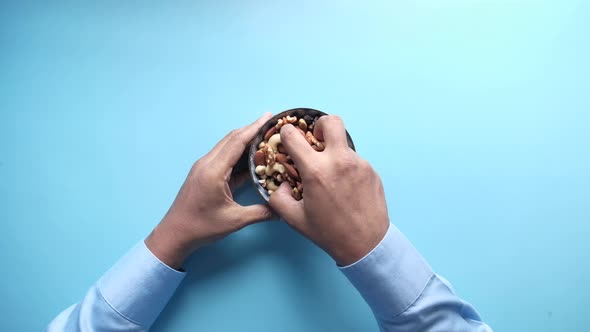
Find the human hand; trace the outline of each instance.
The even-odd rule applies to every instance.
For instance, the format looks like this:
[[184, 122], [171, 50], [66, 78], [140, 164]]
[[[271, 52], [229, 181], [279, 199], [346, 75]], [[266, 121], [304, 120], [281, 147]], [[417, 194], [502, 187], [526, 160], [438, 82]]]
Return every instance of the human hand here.
[[314, 136], [325, 143], [326, 149], [321, 152], [315, 151], [292, 125], [286, 125], [281, 128], [281, 142], [295, 163], [300, 173], [305, 194], [303, 200], [297, 201], [292, 197], [290, 185], [285, 181], [270, 197], [270, 205], [291, 226], [324, 250], [341, 266], [352, 264], [370, 252], [383, 238], [389, 226], [389, 221], [382, 183], [379, 177], [369, 164], [348, 147], [343, 121], [338, 116], [323, 116], [318, 120], [314, 129]]
[[269, 120], [272, 115], [267, 113], [252, 124], [232, 131], [226, 136], [206, 155], [194, 163], [174, 202], [162, 220], [145, 240], [145, 244], [155, 256], [172, 268], [179, 269], [184, 261], [192, 252], [200, 247], [223, 237], [250, 224], [270, 218], [273, 214], [267, 205], [261, 205], [241, 206], [233, 200], [232, 192], [235, 186], [248, 177], [247, 173], [232, 176], [232, 170], [242, 155], [247, 145], [265, 122]]

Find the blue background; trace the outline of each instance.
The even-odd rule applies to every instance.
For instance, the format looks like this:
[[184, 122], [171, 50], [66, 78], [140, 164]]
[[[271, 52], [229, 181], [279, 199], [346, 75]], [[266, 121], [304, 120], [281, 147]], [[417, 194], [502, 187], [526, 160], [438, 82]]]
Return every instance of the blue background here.
[[[135, 243], [145, 237], [167, 210], [192, 163], [232, 128], [244, 125], [266, 111], [278, 112], [293, 107], [310, 107], [342, 115], [361, 155], [372, 163], [383, 178], [393, 222], [412, 240], [438, 273], [450, 279], [460, 296], [473, 303], [488, 323], [498, 331], [584, 331], [590, 306], [589, 280], [590, 121], [590, 6], [588, 1], [462, 0], [420, 0], [364, 2], [281, 1], [141, 2], [132, 1], [4, 3], [0, 4], [0, 204], [2, 271], [0, 278], [0, 329], [7, 331], [40, 331], [61, 310], [80, 299], [93, 282]], [[197, 253], [189, 264], [190, 274], [155, 326], [154, 331], [366, 331], [377, 329], [369, 309], [327, 256], [280, 222], [255, 225]], [[259, 200], [250, 188], [239, 196], [242, 203]]]

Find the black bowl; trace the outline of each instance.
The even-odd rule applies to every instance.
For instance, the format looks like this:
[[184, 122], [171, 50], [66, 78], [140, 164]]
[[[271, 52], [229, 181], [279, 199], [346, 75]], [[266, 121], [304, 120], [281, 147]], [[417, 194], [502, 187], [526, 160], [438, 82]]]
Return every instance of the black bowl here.
[[[255, 172], [254, 155], [258, 149], [258, 146], [263, 139], [264, 134], [273, 126], [277, 123], [278, 120], [286, 116], [296, 116], [297, 118], [301, 118], [306, 115], [309, 115], [313, 117], [320, 117], [328, 114], [315, 109], [307, 108], [296, 108], [287, 110], [276, 115], [265, 123], [251, 142], [248, 158], [249, 170], [251, 178], [257, 190], [265, 201], [268, 201], [270, 196], [265, 188], [261, 186], [258, 181], [259, 179]], [[348, 145], [353, 150], [355, 150], [355, 146], [348, 132], [346, 132]]]

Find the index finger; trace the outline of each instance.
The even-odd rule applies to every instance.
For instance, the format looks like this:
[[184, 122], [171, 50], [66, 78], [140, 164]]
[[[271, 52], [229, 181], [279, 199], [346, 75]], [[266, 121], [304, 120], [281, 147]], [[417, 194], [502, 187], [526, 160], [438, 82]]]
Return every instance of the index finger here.
[[348, 147], [346, 132], [343, 121], [339, 116], [331, 115], [327, 115], [319, 118], [316, 123], [314, 129], [314, 136], [320, 140], [325, 142], [326, 149], [337, 147]]
[[220, 142], [215, 149], [218, 150], [215, 157], [224, 169], [233, 167], [242, 155], [247, 145], [254, 137], [260, 128], [272, 117], [272, 113], [266, 113], [254, 122], [247, 126], [239, 129], [232, 130], [221, 142], [225, 141], [224, 145]]
[[312, 162], [316, 152], [310, 145], [299, 131], [290, 124], [282, 126], [280, 133], [281, 139], [281, 143], [285, 148], [299, 169], [301, 171], [305, 173], [307, 166]]

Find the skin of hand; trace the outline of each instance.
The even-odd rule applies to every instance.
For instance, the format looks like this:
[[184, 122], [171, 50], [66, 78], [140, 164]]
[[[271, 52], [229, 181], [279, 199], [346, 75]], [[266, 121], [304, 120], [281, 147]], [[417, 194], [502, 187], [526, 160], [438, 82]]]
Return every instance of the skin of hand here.
[[162, 220], [145, 240], [145, 244], [156, 257], [169, 266], [175, 269], [179, 269], [190, 254], [197, 249], [244, 227], [250, 224], [269, 219], [273, 213], [267, 205], [242, 206], [235, 202], [232, 195], [233, 187], [248, 178], [247, 173], [232, 177], [232, 170], [242, 155], [247, 145], [266, 121], [271, 118], [273, 114], [267, 113], [253, 123], [240, 129], [233, 130], [227, 135], [206, 155], [194, 163], [186, 179], [169, 210]]
[[323, 152], [316, 152], [292, 125], [286, 125], [281, 128], [281, 142], [295, 163], [300, 173], [304, 189], [304, 198], [298, 202], [291, 195], [291, 186], [285, 181], [270, 197], [270, 206], [293, 228], [305, 236], [325, 251], [341, 266], [352, 264], [368, 254], [383, 238], [389, 226], [389, 221], [383, 186], [379, 177], [372, 167], [347, 145], [346, 133], [343, 121], [337, 116], [323, 116], [317, 121], [313, 134], [327, 146]]

